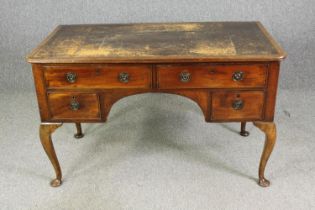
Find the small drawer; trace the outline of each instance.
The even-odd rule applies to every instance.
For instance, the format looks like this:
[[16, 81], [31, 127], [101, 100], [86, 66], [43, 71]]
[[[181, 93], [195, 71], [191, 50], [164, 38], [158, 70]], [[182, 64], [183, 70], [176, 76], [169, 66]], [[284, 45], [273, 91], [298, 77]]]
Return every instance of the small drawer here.
[[99, 98], [97, 94], [89, 93], [48, 93], [48, 103], [50, 108], [51, 118], [56, 120], [65, 119], [65, 120], [72, 119], [97, 120], [101, 118], [100, 113], [100, 109]]
[[264, 91], [221, 91], [219, 92], [214, 92], [212, 95], [212, 105], [211, 118], [214, 120], [224, 121], [239, 120], [257, 120], [262, 119], [263, 110], [264, 104]]
[[266, 74], [268, 69], [268, 65], [262, 64], [235, 65], [209, 64], [184, 64], [180, 65], [157, 65], [158, 83], [159, 89], [186, 88], [243, 88], [260, 87], [264, 87], [266, 80]]
[[119, 65], [111, 64], [113, 65], [91, 66], [46, 66], [44, 72], [44, 76], [47, 87], [56, 89], [61, 88], [61, 89], [74, 88], [91, 88], [110, 89], [133, 88], [150, 88], [152, 79], [151, 78], [151, 66], [147, 65]]

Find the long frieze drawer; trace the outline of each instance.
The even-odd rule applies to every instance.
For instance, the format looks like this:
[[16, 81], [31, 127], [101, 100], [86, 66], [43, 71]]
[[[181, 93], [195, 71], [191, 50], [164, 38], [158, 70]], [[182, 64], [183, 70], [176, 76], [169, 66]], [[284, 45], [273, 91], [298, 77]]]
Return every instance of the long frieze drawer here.
[[204, 64], [193, 64], [189, 65], [185, 64], [185, 65], [157, 65], [158, 84], [159, 88], [163, 89], [176, 88], [226, 88], [259, 87], [264, 87], [266, 81], [266, 77], [268, 66], [263, 64], [235, 65], [226, 65]]
[[244, 119], [249, 120], [247, 119], [257, 120], [262, 119], [263, 110], [264, 104], [264, 91], [220, 91], [212, 93], [212, 101], [211, 116], [212, 120], [227, 120], [225, 121], [234, 120], [240, 120]]
[[107, 89], [128, 88], [150, 88], [152, 80], [151, 75], [151, 65], [114, 65], [106, 65], [98, 67], [90, 66], [70, 67], [72, 66], [46, 66], [44, 72], [45, 81], [48, 88], [103, 88]]
[[101, 118], [100, 113], [100, 107], [99, 98], [97, 94], [91, 93], [48, 93], [48, 103], [50, 108], [51, 118], [56, 120], [63, 119], [67, 120], [71, 119], [97, 120]]

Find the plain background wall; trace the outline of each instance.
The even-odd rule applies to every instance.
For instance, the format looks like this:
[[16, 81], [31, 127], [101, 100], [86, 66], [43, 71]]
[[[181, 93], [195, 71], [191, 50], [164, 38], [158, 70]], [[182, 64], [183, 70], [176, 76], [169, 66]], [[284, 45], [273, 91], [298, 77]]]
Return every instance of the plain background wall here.
[[315, 89], [315, 58], [315, 0], [267, 0], [263, 1], [245, 0], [172, 0], [164, 1], [132, 0], [42, 0], [0, 0], [0, 91], [22, 90], [33, 91], [33, 82], [30, 65], [25, 60], [25, 56], [52, 30], [59, 24], [96, 23], [120, 23], [141, 22], [220, 21], [247, 21], [258, 20], [262, 22], [269, 31], [288, 53], [288, 57], [282, 64], [280, 87], [284, 89]]

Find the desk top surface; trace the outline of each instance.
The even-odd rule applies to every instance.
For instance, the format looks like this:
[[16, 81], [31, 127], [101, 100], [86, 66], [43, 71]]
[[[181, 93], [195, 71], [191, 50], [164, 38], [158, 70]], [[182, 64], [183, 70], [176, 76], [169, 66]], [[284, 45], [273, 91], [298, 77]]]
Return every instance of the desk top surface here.
[[281, 60], [287, 55], [273, 39], [259, 22], [203, 22], [201, 23], [153, 23], [131, 24], [107, 24], [85, 25], [60, 25], [35, 49], [28, 55], [27, 60], [31, 63], [137, 63], [146, 63], [157, 62], [161, 63], [176, 62], [201, 62], [224, 61], [264, 61]]

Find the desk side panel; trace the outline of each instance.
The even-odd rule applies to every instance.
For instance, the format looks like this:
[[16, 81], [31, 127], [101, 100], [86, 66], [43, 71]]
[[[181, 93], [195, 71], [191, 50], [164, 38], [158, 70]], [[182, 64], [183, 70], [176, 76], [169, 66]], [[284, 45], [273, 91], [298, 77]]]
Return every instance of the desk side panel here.
[[267, 86], [266, 90], [265, 107], [265, 121], [272, 121], [274, 120], [274, 116], [276, 103], [276, 98], [278, 85], [278, 81], [280, 66], [280, 62], [272, 62], [271, 61], [270, 66], [268, 73]]
[[48, 120], [50, 115], [47, 101], [46, 89], [43, 74], [43, 72], [41, 68], [41, 65], [37, 64], [32, 64], [32, 68], [34, 80], [35, 87], [37, 96], [38, 104], [41, 120], [43, 122], [47, 121]]

